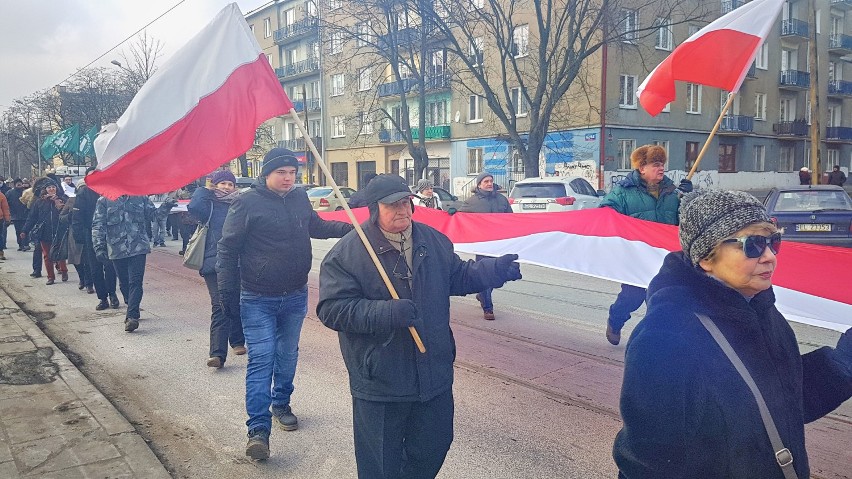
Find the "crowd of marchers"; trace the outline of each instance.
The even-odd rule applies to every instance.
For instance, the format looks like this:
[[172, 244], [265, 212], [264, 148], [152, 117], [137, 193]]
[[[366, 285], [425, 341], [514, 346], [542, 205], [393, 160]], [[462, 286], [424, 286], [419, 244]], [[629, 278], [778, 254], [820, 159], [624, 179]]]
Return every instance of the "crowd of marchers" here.
[[[17, 181], [2, 212], [16, 227], [20, 252], [35, 244], [33, 277], [41, 276], [42, 259], [52, 285], [56, 271], [67, 281], [67, 261], [77, 266], [81, 289], [98, 293], [98, 309], [119, 307], [115, 279], [127, 305], [125, 330], [137, 329], [146, 255], [176, 229], [184, 235], [182, 255], [195, 228], [206, 229], [200, 270], [211, 300], [210, 351], [206, 366], [224, 368], [229, 352], [248, 355], [245, 395], [247, 437], [246, 455], [256, 460], [267, 460], [273, 425], [290, 432], [299, 426], [292, 406], [301, 328], [308, 308], [308, 276], [312, 262], [311, 238], [340, 238], [321, 262], [316, 315], [325, 326], [337, 331], [352, 394], [353, 434], [357, 473], [360, 478], [435, 478], [454, 439], [453, 364], [457, 353], [449, 319], [450, 297], [476, 294], [486, 320], [495, 319], [491, 290], [522, 278], [517, 254], [461, 260], [445, 234], [411, 219], [416, 207], [442, 208], [429, 180], [420, 180], [412, 190], [400, 175], [378, 174], [350, 199], [350, 206], [368, 208], [369, 218], [355, 231], [350, 223], [324, 220], [312, 209], [305, 190], [297, 185], [299, 162], [293, 151], [275, 147], [265, 155], [260, 175], [253, 187], [240, 193], [233, 173], [217, 170], [205, 186], [153, 198], [126, 196], [113, 200], [102, 198], [80, 181], [71, 191], [53, 178], [39, 178], [30, 187]], [[648, 310], [627, 341], [620, 409], [624, 425], [614, 441], [613, 456], [621, 478], [808, 478], [810, 473], [803, 425], [824, 416], [852, 397], [852, 330], [843, 334], [836, 345], [800, 355], [795, 334], [776, 307], [771, 278], [781, 257], [782, 236], [759, 200], [746, 193], [714, 190], [694, 191], [688, 179], [676, 185], [665, 175], [666, 151], [648, 144], [631, 153], [632, 172], [609, 192], [600, 205], [642, 220], [678, 225], [681, 250], [669, 254], [647, 289], [625, 284], [610, 309], [605, 337], [613, 345], [621, 344], [621, 327], [644, 302]], [[476, 188], [460, 213], [511, 213], [507, 199], [496, 191], [492, 175], [484, 173], [475, 178]], [[169, 214], [179, 197], [191, 197], [186, 214]], [[420, 351], [415, 336], [428, 346]]]

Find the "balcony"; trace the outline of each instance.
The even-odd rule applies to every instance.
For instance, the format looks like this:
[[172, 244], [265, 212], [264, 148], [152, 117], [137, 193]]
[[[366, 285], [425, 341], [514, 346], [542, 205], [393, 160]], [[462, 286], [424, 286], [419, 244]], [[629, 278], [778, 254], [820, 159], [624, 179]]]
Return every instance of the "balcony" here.
[[825, 140], [828, 142], [841, 142], [852, 141], [852, 127], [826, 127]]
[[[450, 139], [451, 129], [449, 125], [439, 125], [437, 126], [427, 126], [425, 129], [425, 140], [429, 140]], [[405, 140], [404, 136], [398, 131], [394, 130], [392, 132], [386, 129], [382, 129], [378, 133], [380, 143], [395, 143], [404, 142]], [[419, 127], [411, 130], [413, 142], [419, 140]]]
[[318, 17], [308, 16], [301, 20], [289, 25], [287, 25], [279, 29], [274, 32], [274, 42], [277, 44], [282, 44], [299, 38], [308, 34], [318, 34]]
[[308, 112], [313, 112], [321, 110], [321, 99], [317, 98], [308, 98], [307, 100], [303, 100], [293, 101], [294, 109], [300, 113], [305, 111], [306, 107]]
[[841, 54], [845, 54], [852, 53], [852, 36], [844, 34], [832, 34], [829, 38], [828, 50], [832, 53]]
[[773, 124], [773, 132], [780, 137], [806, 137], [809, 133], [809, 125], [803, 120], [796, 120], [794, 121], [786, 121]]
[[848, 10], [852, 9], [852, 1], [848, 0], [831, 0], [831, 7], [833, 8], [837, 8], [843, 10]]
[[750, 133], [753, 131], [754, 119], [752, 116], [736, 115], [725, 115], [722, 119], [719, 130], [719, 134], [739, 134]]
[[852, 96], [852, 82], [839, 80], [835, 80], [833, 81], [829, 81], [828, 84], [827, 94], [830, 96]]
[[450, 78], [449, 74], [435, 74], [433, 75], [427, 75], [425, 79], [425, 88], [427, 91], [440, 90], [445, 90], [451, 88], [450, 82]]
[[724, 15], [745, 4], [745, 0], [723, 0], [721, 3], [721, 15]]
[[782, 38], [794, 40], [808, 40], [808, 24], [806, 21], [794, 19], [789, 19], [787, 20], [782, 20], [781, 27], [781, 34]]
[[400, 81], [394, 81], [383, 83], [378, 85], [378, 97], [398, 96], [402, 94], [410, 92], [417, 87], [415, 80], [411, 78], [407, 78]]
[[377, 43], [380, 49], [389, 49], [396, 44], [397, 47], [410, 44], [420, 38], [420, 34], [417, 28], [411, 27], [398, 29], [397, 31], [378, 36]]
[[319, 59], [308, 59], [293, 64], [280, 67], [275, 69], [275, 72], [279, 79], [289, 78], [315, 72], [319, 70]]
[[782, 70], [780, 74], [779, 88], [799, 90], [809, 88], [809, 73], [807, 72], [795, 70]]
[[[295, 138], [297, 139], [283, 140], [277, 142], [277, 147], [281, 148], [285, 148], [295, 152], [307, 151], [307, 146], [304, 138]], [[314, 143], [318, 150], [322, 149], [321, 148], [322, 142], [322, 137], [311, 137]]]

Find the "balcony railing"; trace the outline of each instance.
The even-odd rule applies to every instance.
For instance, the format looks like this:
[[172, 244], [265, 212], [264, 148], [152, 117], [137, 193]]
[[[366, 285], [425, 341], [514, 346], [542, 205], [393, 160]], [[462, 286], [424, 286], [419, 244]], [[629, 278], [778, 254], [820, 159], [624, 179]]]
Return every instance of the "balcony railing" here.
[[379, 84], [378, 89], [378, 97], [397, 96], [403, 93], [407, 93], [416, 88], [416, 84], [415, 80], [411, 78], [407, 78], [400, 81], [393, 81]]
[[398, 29], [397, 31], [381, 35], [377, 38], [378, 48], [385, 49], [391, 48], [392, 45], [401, 46], [406, 45], [419, 39], [419, 32], [417, 28], [411, 27]]
[[721, 14], [724, 15], [728, 13], [737, 8], [738, 8], [746, 3], [744, 0], [723, 0], [721, 4]]
[[280, 43], [299, 36], [310, 33], [318, 32], [318, 18], [313, 16], [308, 16], [303, 19], [274, 31], [274, 39], [275, 43]]
[[[282, 140], [277, 142], [277, 147], [281, 148], [285, 148], [295, 152], [306, 151], [306, 143], [304, 138], [295, 138], [297, 139]], [[315, 145], [319, 150], [321, 147], [321, 137], [311, 137]]]
[[[450, 139], [451, 129], [449, 125], [439, 125], [437, 126], [427, 126], [425, 129], [425, 140], [446, 139]], [[397, 130], [391, 131], [384, 129], [378, 132], [379, 139], [381, 143], [396, 143], [405, 141], [405, 138], [403, 134]], [[416, 141], [419, 140], [420, 128], [413, 128], [411, 131], [412, 140]]]
[[789, 19], [787, 20], [782, 20], [781, 27], [781, 36], [788, 36], [801, 37], [808, 38], [808, 24], [806, 21], [795, 19]]
[[796, 120], [792, 121], [786, 121], [777, 123], [773, 125], [773, 130], [777, 136], [807, 136], [809, 132], [809, 125], [803, 120]]
[[753, 131], [754, 118], [752, 116], [736, 115], [727, 115], [724, 116], [720, 125], [719, 132], [742, 133], [747, 133]]
[[319, 111], [321, 108], [321, 99], [317, 98], [308, 98], [307, 100], [303, 100], [293, 101], [294, 109], [298, 112], [304, 112], [306, 107], [308, 112]]
[[276, 75], [280, 78], [284, 78], [310, 72], [319, 70], [319, 59], [308, 59], [293, 64], [280, 67], [275, 69]]
[[836, 8], [843, 9], [845, 10], [852, 9], [852, 1], [850, 0], [831, 0], [831, 7]]
[[852, 82], [839, 80], [835, 80], [833, 81], [829, 81], [828, 86], [828, 95], [852, 95]]
[[807, 72], [795, 70], [784, 70], [780, 72], [780, 86], [789, 86], [801, 88], [809, 88], [809, 73]]
[[826, 140], [842, 140], [847, 141], [852, 140], [852, 127], [827, 127], [825, 135]]
[[852, 51], [852, 36], [844, 34], [832, 34], [829, 38], [829, 50], [835, 50]]

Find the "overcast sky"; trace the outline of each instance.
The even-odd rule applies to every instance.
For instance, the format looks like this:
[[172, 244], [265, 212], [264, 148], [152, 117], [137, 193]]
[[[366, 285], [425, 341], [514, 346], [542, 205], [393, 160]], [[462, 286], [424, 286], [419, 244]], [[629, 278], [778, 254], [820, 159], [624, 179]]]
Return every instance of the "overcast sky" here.
[[[0, 0], [0, 112], [4, 111], [16, 99], [55, 85], [117, 44], [180, 1], [172, 0]], [[147, 34], [163, 43], [162, 57], [157, 61], [160, 65], [214, 17], [216, 13], [234, 0], [186, 0], [147, 29]], [[110, 60], [119, 59], [122, 49], [129, 53], [129, 44], [134, 41], [134, 37], [91, 66], [117, 67], [110, 65]], [[236, 0], [244, 15], [269, 2], [269, 0]]]

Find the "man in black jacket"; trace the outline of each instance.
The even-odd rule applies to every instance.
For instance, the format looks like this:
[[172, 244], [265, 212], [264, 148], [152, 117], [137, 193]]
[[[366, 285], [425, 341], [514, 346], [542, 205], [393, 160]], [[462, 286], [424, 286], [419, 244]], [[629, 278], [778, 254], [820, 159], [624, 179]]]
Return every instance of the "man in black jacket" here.
[[13, 183], [14, 188], [10, 190], [6, 194], [9, 206], [11, 217], [11, 221], [15, 228], [15, 234], [18, 244], [18, 251], [29, 251], [28, 240], [20, 238], [20, 234], [23, 230], [29, 212], [27, 206], [21, 202], [21, 196], [25, 189], [21, 178], [16, 178]]
[[[239, 196], [230, 206], [218, 245], [216, 270], [220, 295], [227, 315], [233, 317], [233, 309], [239, 307], [248, 353], [246, 380], [246, 400], [248, 435], [246, 455], [259, 460], [269, 458], [268, 440], [273, 418], [285, 430], [296, 430], [299, 422], [291, 410], [290, 403], [298, 355], [298, 342], [303, 321], [307, 311], [307, 279], [312, 263], [311, 238], [340, 238], [353, 228], [349, 223], [322, 220], [312, 208], [304, 189], [294, 186], [299, 162], [292, 151], [275, 147], [265, 155], [260, 177], [255, 187]], [[240, 297], [239, 305], [226, 299]]]
[[[337, 243], [326, 256], [320, 269], [320, 296], [316, 313], [326, 326], [339, 332], [340, 347], [348, 370], [353, 404], [353, 423], [356, 461], [359, 478], [433, 478], [438, 474], [453, 438], [453, 362], [455, 358], [455, 345], [449, 323], [450, 295], [465, 295], [522, 278], [516, 254], [463, 262], [454, 252], [452, 243], [445, 235], [426, 225], [412, 222], [412, 195], [403, 178], [387, 174], [375, 177], [364, 191], [371, 217], [362, 227], [400, 299], [393, 299], [358, 236], [353, 231]], [[415, 327], [426, 348], [425, 354], [419, 353], [408, 330], [409, 325]]]

